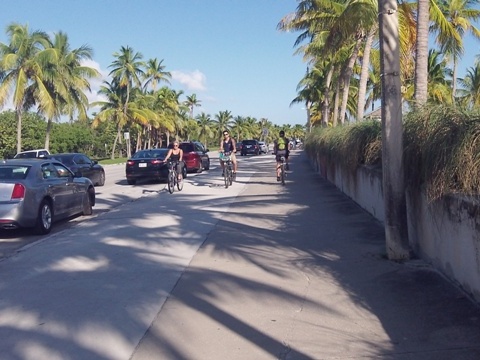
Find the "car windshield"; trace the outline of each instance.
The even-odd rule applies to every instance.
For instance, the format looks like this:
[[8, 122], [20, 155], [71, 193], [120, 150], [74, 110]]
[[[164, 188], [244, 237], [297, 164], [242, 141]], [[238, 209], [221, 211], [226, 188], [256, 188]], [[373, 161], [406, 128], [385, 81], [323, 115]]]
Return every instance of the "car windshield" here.
[[132, 157], [133, 159], [150, 158], [163, 158], [167, 155], [168, 149], [157, 149], [155, 150], [142, 150], [135, 153]]
[[37, 156], [37, 152], [26, 152], [22, 153], [18, 153], [16, 156], [15, 154], [15, 158], [35, 158]]
[[243, 144], [252, 145], [253, 145], [257, 143], [255, 140], [245, 140], [244, 139]]
[[29, 168], [28, 166], [12, 166], [6, 165], [4, 166], [0, 166], [0, 180], [25, 179], [26, 178]]
[[193, 144], [180, 144], [179, 147], [185, 152], [193, 152], [194, 150]]
[[73, 156], [69, 155], [62, 155], [64, 156], [55, 155], [54, 158], [59, 161], [68, 166], [73, 164]]

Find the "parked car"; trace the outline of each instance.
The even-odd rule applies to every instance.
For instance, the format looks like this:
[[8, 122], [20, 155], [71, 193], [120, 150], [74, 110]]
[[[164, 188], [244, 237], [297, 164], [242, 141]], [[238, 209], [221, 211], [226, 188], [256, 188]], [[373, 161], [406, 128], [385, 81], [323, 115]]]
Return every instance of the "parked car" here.
[[192, 141], [188, 142], [180, 142], [179, 146], [183, 151], [183, 159], [186, 164], [187, 172], [195, 172], [200, 173], [204, 170], [209, 170], [210, 166], [210, 159], [208, 154], [209, 150], [205, 148], [203, 144], [197, 141]]
[[236, 141], [236, 147], [237, 153], [241, 154], [242, 149], [243, 147], [243, 143], [242, 141], [238, 141], [237, 143]]
[[41, 158], [50, 155], [49, 151], [46, 149], [35, 149], [33, 150], [23, 151], [18, 153], [13, 157], [15, 158]]
[[93, 182], [95, 186], [103, 186], [105, 183], [105, 172], [103, 167], [95, 160], [90, 159], [88, 156], [82, 153], [60, 153], [50, 155], [50, 157], [55, 159], [61, 162], [68, 167], [75, 173], [79, 171], [81, 175], [88, 178]]
[[258, 155], [260, 154], [260, 148], [259, 144], [257, 140], [243, 140], [242, 143], [241, 156], [245, 156], [249, 154]]
[[[128, 184], [135, 185], [138, 180], [146, 179], [147, 180], [156, 180], [158, 181], [167, 180], [168, 174], [168, 165], [164, 160], [168, 152], [167, 148], [163, 148], [159, 149], [150, 149], [137, 151], [126, 163], [126, 176]], [[187, 178], [186, 167], [184, 165], [183, 178]]]
[[269, 150], [269, 148], [268, 144], [262, 141], [259, 142], [260, 152], [266, 154], [267, 154]]
[[91, 180], [74, 173], [59, 161], [52, 159], [13, 159], [0, 161], [0, 229], [34, 228], [35, 233], [46, 234], [50, 232], [54, 222], [79, 214], [92, 215], [92, 208], [95, 204], [95, 189]]

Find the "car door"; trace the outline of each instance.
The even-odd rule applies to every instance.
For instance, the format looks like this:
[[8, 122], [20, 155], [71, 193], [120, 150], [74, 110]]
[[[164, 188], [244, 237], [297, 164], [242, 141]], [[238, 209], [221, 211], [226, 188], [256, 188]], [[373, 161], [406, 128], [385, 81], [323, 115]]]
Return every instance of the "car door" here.
[[41, 167], [43, 186], [46, 194], [48, 194], [53, 201], [53, 212], [56, 219], [67, 216], [69, 212], [70, 200], [73, 194], [74, 189], [68, 185], [66, 180], [60, 176], [55, 166], [51, 163], [44, 163]]
[[76, 214], [83, 211], [83, 198], [86, 192], [84, 184], [75, 180], [73, 174], [67, 167], [62, 164], [57, 162], [53, 164], [59, 177], [65, 185], [67, 189], [65, 192], [65, 197], [62, 199], [65, 205], [66, 209], [65, 214], [70, 215]]
[[90, 179], [94, 182], [95, 182], [94, 176], [95, 177], [93, 165], [94, 165], [92, 161], [86, 156], [82, 154], [78, 154], [74, 156], [74, 161], [78, 168], [81, 172], [83, 177], [86, 177]]

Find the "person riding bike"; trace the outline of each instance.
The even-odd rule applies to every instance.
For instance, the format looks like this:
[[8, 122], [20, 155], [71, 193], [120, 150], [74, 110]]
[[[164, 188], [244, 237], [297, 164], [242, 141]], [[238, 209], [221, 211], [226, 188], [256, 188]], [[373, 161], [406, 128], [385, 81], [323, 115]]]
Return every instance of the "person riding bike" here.
[[274, 153], [276, 157], [276, 167], [277, 181], [280, 181], [280, 177], [281, 159], [282, 155], [285, 159], [285, 167], [287, 171], [289, 168], [289, 154], [291, 149], [290, 140], [285, 137], [285, 133], [282, 129], [279, 133], [279, 137], [274, 143]]
[[183, 178], [183, 151], [179, 146], [179, 142], [174, 140], [173, 144], [173, 148], [169, 149], [167, 155], [164, 160], [165, 162], [169, 159], [171, 159], [171, 161], [176, 163], [176, 169], [179, 183]]
[[[234, 139], [230, 138], [228, 130], [224, 130], [226, 131], [223, 131], [223, 138], [220, 142], [220, 149], [219, 151], [224, 153], [226, 154], [230, 153], [230, 157], [233, 165], [233, 173], [235, 177], [235, 175], [237, 171], [237, 162], [235, 154], [236, 150], [236, 143]], [[225, 162], [220, 159], [220, 164], [222, 168], [222, 177], [224, 172], [225, 166]]]

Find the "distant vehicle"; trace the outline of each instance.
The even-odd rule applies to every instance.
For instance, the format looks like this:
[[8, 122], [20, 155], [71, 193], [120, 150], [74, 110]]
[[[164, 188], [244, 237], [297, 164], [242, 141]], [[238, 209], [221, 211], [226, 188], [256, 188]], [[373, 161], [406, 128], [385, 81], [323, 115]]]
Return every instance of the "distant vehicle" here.
[[24, 151], [17, 153], [14, 157], [15, 159], [20, 158], [41, 158], [50, 155], [49, 151], [46, 149], [36, 149], [32, 150]]
[[[138, 180], [149, 180], [166, 181], [168, 178], [168, 162], [164, 161], [169, 149], [163, 148], [159, 149], [150, 149], [137, 151], [132, 157], [127, 160], [126, 165], [126, 177], [129, 185], [135, 185]], [[186, 166], [184, 166], [183, 178], [187, 178]]]
[[242, 145], [241, 156], [245, 156], [249, 154], [258, 155], [260, 154], [260, 148], [259, 144], [257, 140], [244, 140], [242, 141]]
[[179, 146], [183, 151], [183, 159], [186, 165], [187, 172], [195, 172], [200, 173], [204, 170], [209, 170], [210, 166], [210, 159], [208, 154], [209, 150], [205, 148], [203, 144], [197, 141], [192, 141], [188, 142], [180, 142]]
[[262, 141], [259, 142], [260, 152], [261, 152], [265, 154], [267, 154], [269, 150], [269, 145]]
[[57, 154], [51, 154], [50, 157], [55, 159], [61, 162], [68, 167], [75, 173], [79, 171], [81, 175], [88, 178], [93, 182], [95, 186], [103, 186], [105, 183], [105, 172], [103, 167], [95, 160], [90, 159], [88, 156], [82, 153], [61, 153]]
[[0, 161], [0, 229], [34, 228], [35, 233], [46, 234], [50, 232], [54, 222], [79, 214], [92, 215], [92, 208], [95, 204], [95, 189], [91, 180], [74, 173], [59, 161], [52, 159], [13, 159]]

